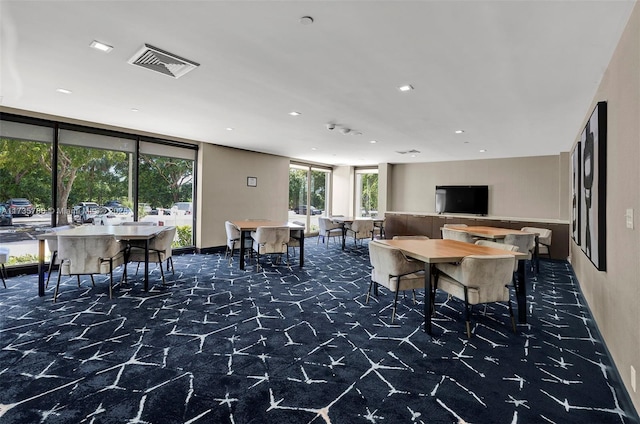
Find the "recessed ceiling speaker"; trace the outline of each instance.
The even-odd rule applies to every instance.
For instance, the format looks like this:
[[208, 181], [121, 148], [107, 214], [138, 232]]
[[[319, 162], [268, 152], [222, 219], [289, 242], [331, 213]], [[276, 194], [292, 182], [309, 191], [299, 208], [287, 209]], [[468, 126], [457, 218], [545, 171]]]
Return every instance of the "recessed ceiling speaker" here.
[[334, 130], [335, 128], [335, 124], [333, 123], [327, 123], [326, 126], [327, 129], [330, 130]]
[[349, 133], [352, 130], [348, 128], [341, 128], [340, 132], [345, 135]]

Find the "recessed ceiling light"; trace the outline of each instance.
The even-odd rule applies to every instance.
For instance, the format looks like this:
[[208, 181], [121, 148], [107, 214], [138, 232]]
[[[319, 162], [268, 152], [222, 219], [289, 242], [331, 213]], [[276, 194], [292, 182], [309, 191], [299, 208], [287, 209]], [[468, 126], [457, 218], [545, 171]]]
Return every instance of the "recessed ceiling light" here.
[[111, 51], [113, 48], [112, 46], [102, 43], [98, 41], [95, 40], [91, 42], [90, 47], [107, 53]]
[[60, 93], [67, 94], [71, 94], [72, 92], [72, 91], [62, 88], [58, 88], [56, 91]]
[[414, 154], [410, 156], [413, 158], [414, 158], [417, 156]]
[[298, 116], [302, 114], [300, 112], [292, 111], [293, 112], [289, 112], [289, 115], [294, 116]]
[[399, 90], [403, 92], [405, 92], [410, 91], [414, 89], [412, 85], [410, 85], [406, 84], [408, 85], [403, 85], [398, 87]]
[[226, 130], [228, 131], [232, 131], [235, 129], [231, 127], [227, 127]]
[[131, 111], [133, 112], [137, 112], [140, 110], [136, 108], [131, 108]]
[[370, 143], [373, 144], [377, 143], [377, 140], [370, 140]]
[[316, 151], [319, 150], [315, 147], [312, 147], [311, 149], [312, 151]]
[[479, 151], [480, 153], [484, 153], [488, 150], [484, 149], [480, 149]]
[[464, 133], [464, 130], [456, 130], [455, 132], [456, 134], [460, 134]]

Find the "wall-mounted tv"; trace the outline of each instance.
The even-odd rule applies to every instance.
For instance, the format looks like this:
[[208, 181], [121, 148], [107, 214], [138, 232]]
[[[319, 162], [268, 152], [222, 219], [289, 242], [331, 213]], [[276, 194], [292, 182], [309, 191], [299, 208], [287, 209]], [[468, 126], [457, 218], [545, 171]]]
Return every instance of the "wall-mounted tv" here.
[[459, 213], [479, 215], [488, 215], [488, 186], [465, 186], [457, 185], [455, 186], [436, 186], [435, 195], [436, 213]]

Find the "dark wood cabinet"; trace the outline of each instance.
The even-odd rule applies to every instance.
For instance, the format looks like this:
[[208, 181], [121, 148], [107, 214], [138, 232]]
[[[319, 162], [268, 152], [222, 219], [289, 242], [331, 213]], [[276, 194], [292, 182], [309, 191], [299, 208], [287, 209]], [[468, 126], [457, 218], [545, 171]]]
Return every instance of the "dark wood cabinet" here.
[[441, 238], [441, 228], [446, 224], [454, 224], [459, 223], [471, 226], [490, 226], [514, 229], [520, 229], [524, 227], [532, 227], [547, 228], [552, 230], [552, 240], [550, 254], [552, 259], [567, 259], [569, 252], [569, 223], [532, 221], [526, 219], [520, 220], [485, 217], [468, 217], [427, 214], [422, 215], [388, 212], [385, 215], [385, 237], [389, 239], [396, 235], [425, 235], [431, 238]]

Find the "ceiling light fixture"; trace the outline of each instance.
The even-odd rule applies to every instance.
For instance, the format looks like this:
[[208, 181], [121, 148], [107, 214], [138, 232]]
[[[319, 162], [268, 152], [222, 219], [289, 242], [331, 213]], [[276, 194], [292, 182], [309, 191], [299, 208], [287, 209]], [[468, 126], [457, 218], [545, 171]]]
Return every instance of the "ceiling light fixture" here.
[[232, 131], [235, 129], [231, 127], [227, 127], [226, 130], [228, 131]]
[[464, 133], [464, 130], [456, 130], [455, 132], [456, 134], [460, 134]]
[[316, 151], [319, 150], [315, 147], [312, 147], [311, 149], [312, 151]]
[[90, 45], [90, 47], [95, 49], [106, 53], [110, 52], [113, 48], [112, 46], [103, 43], [95, 40], [93, 40]]
[[133, 112], [137, 112], [140, 110], [136, 108], [131, 108], [131, 111]]
[[289, 115], [294, 116], [298, 116], [302, 114], [300, 112], [292, 111], [293, 112], [289, 112]]
[[64, 94], [70, 94], [73, 92], [71, 91], [63, 88], [59, 88], [55, 90], [58, 92]]
[[484, 149], [480, 149], [479, 151], [480, 153], [484, 153], [488, 150]]
[[370, 140], [369, 143], [374, 144], [378, 143], [377, 142], [377, 140]]
[[404, 92], [410, 91], [414, 89], [415, 88], [411, 85], [407, 84], [408, 85], [403, 85], [399, 87], [398, 88], [399, 91]]

